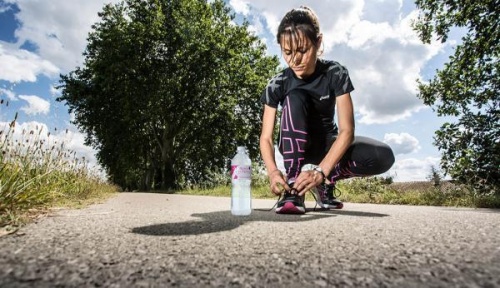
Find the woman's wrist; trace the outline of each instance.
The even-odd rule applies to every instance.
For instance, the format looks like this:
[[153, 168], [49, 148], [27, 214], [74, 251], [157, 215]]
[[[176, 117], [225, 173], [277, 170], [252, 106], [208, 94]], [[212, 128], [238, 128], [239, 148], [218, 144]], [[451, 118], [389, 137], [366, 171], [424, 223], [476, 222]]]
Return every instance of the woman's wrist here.
[[275, 169], [268, 173], [268, 177], [270, 177], [277, 172], [281, 173], [281, 171], [280, 170], [276, 168], [277, 169]]
[[313, 170], [315, 174], [320, 175], [322, 180], [321, 183], [322, 184], [324, 183], [326, 179], [326, 175], [325, 174], [321, 168], [322, 167], [316, 166]]

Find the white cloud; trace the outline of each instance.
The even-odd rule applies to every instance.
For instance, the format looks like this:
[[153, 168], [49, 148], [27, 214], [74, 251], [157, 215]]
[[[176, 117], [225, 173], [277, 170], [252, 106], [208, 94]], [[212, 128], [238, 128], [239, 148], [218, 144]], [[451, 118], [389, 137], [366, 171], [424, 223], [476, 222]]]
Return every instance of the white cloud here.
[[27, 102], [27, 106], [21, 107], [21, 111], [22, 111], [29, 115], [48, 114], [50, 110], [50, 102], [43, 99], [37, 96], [31, 95], [19, 95], [19, 98], [26, 101]]
[[426, 179], [430, 175], [432, 166], [439, 168], [440, 158], [428, 157], [424, 159], [419, 159], [411, 158], [407, 159], [397, 160], [392, 168], [390, 169], [389, 174], [394, 175], [394, 180], [399, 182], [406, 181], [422, 181]]
[[393, 133], [389, 133], [384, 135], [384, 142], [390, 146], [393, 150], [395, 155], [404, 154], [408, 154], [419, 151], [421, 148], [418, 139], [407, 133], [403, 133], [397, 134]]
[[336, 58], [348, 68], [356, 89], [353, 93], [354, 104], [361, 117], [358, 122], [366, 124], [381, 124], [395, 122], [407, 118], [425, 107], [421, 101], [416, 96], [418, 91], [416, 80], [420, 78], [421, 71], [428, 61], [442, 49], [441, 45], [430, 46], [421, 44], [418, 38], [409, 25], [411, 19], [415, 13], [410, 13], [407, 17], [391, 25], [387, 22], [383, 23], [373, 23], [363, 20], [353, 26], [353, 30], [357, 30], [361, 33], [352, 33], [346, 43], [338, 45], [331, 58]]
[[50, 90], [49, 90], [51, 95], [54, 97], [58, 97], [61, 96], [61, 90], [57, 89], [56, 87], [52, 85], [51, 87], [50, 85]]
[[353, 26], [349, 33], [349, 38], [346, 44], [354, 49], [361, 49], [366, 50], [370, 48], [374, 45], [379, 45], [386, 39], [391, 38], [394, 32], [391, 26], [387, 22], [381, 23], [373, 23], [365, 20], [361, 20]]
[[77, 66], [81, 66], [83, 59], [82, 54], [86, 46], [86, 40], [92, 24], [99, 20], [97, 12], [102, 10], [105, 3], [115, 3], [119, 0], [104, 0], [90, 1], [84, 0], [72, 1], [60, 0], [46, 1], [28, 0], [24, 1], [18, 0], [9, 0], [9, 2], [17, 4], [20, 10], [16, 15], [17, 20], [20, 22], [21, 26], [16, 30], [15, 35], [18, 39], [18, 47], [28, 41], [38, 47], [37, 53], [44, 59], [55, 65], [64, 72], [74, 70]]
[[262, 34], [265, 28], [261, 21], [258, 18], [254, 20], [252, 25], [250, 25], [249, 24], [248, 31], [252, 32], [256, 35], [258, 35]]
[[22, 81], [35, 82], [37, 79], [37, 75], [42, 74], [49, 77], [56, 76], [59, 70], [56, 66], [49, 61], [43, 59], [32, 52], [14, 47], [10, 44], [0, 41], [0, 63], [2, 63], [2, 67], [0, 70], [0, 80], [3, 80], [11, 82], [18, 82]]
[[385, 22], [393, 23], [400, 20], [400, 13], [394, 13], [394, 11], [400, 11], [403, 6], [403, 0], [374, 0], [370, 1], [365, 1], [362, 12], [362, 18], [374, 23]]
[[229, 3], [229, 5], [233, 8], [235, 12], [246, 16], [247, 15], [249, 14], [250, 10], [249, 3], [248, 5], [247, 1], [241, 0], [230, 0]]
[[8, 100], [13, 101], [17, 101], [16, 96], [14, 91], [1, 88], [0, 89], [0, 96], [3, 95], [5, 95], [6, 96]]
[[278, 29], [280, 18], [278, 18], [278, 16], [272, 13], [265, 11], [263, 11], [262, 14], [266, 21], [268, 31], [270, 32], [273, 37], [270, 42], [277, 46], [276, 42], [275, 41], [276, 38], [275, 37]]

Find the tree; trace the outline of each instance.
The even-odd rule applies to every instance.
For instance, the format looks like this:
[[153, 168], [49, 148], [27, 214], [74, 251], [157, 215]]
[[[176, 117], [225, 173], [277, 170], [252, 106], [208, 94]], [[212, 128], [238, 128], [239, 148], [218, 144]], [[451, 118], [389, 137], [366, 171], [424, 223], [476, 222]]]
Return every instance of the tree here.
[[428, 180], [432, 182], [435, 187], [439, 186], [443, 183], [442, 182], [443, 177], [440, 171], [433, 165], [430, 168], [430, 172], [427, 178]]
[[265, 47], [257, 37], [248, 32], [248, 23], [239, 26], [232, 23], [234, 16], [222, 1], [182, 0], [126, 0], [116, 5], [107, 4], [99, 14], [101, 21], [93, 26], [88, 38], [83, 68], [78, 67], [67, 75], [61, 75], [62, 94], [58, 101], [66, 101], [70, 112], [74, 112], [76, 125], [86, 134], [86, 142], [98, 151], [97, 158], [115, 183], [131, 189], [176, 188], [209, 180], [212, 171], [222, 171], [238, 145], [246, 145], [255, 160], [258, 154], [258, 139], [261, 108], [258, 99], [269, 78], [275, 73], [279, 63], [277, 57], [265, 56]]
[[440, 41], [445, 42], [451, 27], [462, 27], [467, 31], [448, 62], [428, 83], [419, 82], [419, 96], [427, 106], [434, 106], [439, 116], [455, 116], [458, 122], [444, 124], [435, 134], [434, 143], [442, 153], [441, 165], [444, 171], [459, 182], [471, 185], [482, 193], [500, 193], [500, 77], [498, 73], [500, 69], [499, 57], [500, 53], [500, 1], [494, 0], [464, 1], [460, 0], [441, 1], [437, 0], [417, 0], [416, 4], [421, 13], [413, 25], [423, 43], [430, 43], [434, 34]]

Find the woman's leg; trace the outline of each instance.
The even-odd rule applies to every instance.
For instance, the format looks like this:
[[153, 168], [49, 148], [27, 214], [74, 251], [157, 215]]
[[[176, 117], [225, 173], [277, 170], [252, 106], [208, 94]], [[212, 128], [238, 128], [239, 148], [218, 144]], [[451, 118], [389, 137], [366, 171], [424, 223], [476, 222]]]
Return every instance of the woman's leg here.
[[386, 144], [377, 140], [371, 138], [360, 136], [356, 136], [354, 142], [346, 152], [339, 163], [335, 167], [328, 177], [333, 184], [339, 180], [355, 177], [371, 176], [383, 173], [389, 170], [392, 166], [395, 160], [392, 149]]
[[[323, 208], [338, 209], [343, 209], [343, 203], [336, 199], [334, 191], [336, 182], [340, 180], [355, 177], [371, 176], [383, 173], [389, 170], [393, 164], [395, 159], [392, 150], [387, 144], [367, 137], [360, 136], [356, 136], [354, 141], [348, 149], [338, 164], [334, 168], [328, 176], [330, 184], [320, 185], [313, 190], [316, 196], [316, 200], [319, 206]], [[330, 142], [333, 143], [334, 139]]]
[[283, 106], [281, 118], [279, 145], [279, 149], [283, 157], [284, 165], [289, 182], [294, 182], [294, 179], [299, 175], [301, 168], [304, 164], [306, 147], [309, 145], [308, 124], [308, 115], [311, 105], [306, 93], [299, 91], [292, 91], [290, 95], [286, 97]]

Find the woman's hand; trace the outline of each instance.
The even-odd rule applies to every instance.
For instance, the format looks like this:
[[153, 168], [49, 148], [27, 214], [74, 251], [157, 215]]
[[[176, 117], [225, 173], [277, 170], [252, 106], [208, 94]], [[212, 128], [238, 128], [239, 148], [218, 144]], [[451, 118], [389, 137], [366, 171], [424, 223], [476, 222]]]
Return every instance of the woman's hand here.
[[320, 172], [313, 170], [309, 170], [307, 171], [302, 171], [296, 179], [295, 182], [294, 187], [297, 191], [299, 196], [303, 196], [304, 195], [310, 190], [323, 183], [324, 181], [322, 174]]
[[285, 178], [280, 170], [276, 169], [270, 173], [269, 174], [270, 187], [273, 194], [278, 195], [282, 194], [285, 190], [289, 192], [290, 188], [287, 184]]

